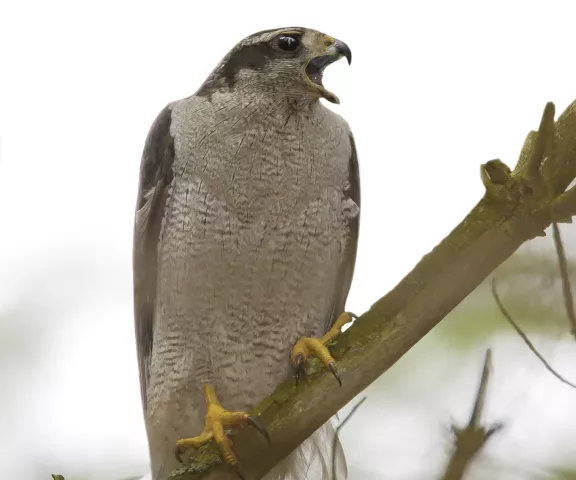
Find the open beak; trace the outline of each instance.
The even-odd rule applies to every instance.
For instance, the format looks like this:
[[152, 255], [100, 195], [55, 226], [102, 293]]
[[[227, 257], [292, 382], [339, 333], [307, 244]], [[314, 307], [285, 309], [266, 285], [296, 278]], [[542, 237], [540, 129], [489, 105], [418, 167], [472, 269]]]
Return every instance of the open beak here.
[[335, 40], [327, 49], [324, 54], [311, 58], [306, 67], [306, 73], [309, 80], [320, 88], [323, 94], [322, 96], [333, 103], [339, 103], [339, 99], [333, 94], [325, 89], [322, 83], [322, 75], [325, 68], [336, 61], [343, 57], [347, 59], [348, 63], [351, 64], [352, 54], [350, 49], [347, 44], [339, 40]]

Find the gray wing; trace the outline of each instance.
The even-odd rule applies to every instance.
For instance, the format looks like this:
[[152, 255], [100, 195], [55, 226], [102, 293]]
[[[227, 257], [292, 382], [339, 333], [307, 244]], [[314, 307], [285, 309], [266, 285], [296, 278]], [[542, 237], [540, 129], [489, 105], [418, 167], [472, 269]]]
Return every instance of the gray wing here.
[[[346, 302], [352, 281], [356, 258], [359, 229], [360, 213], [354, 217], [348, 220], [349, 230], [349, 237], [344, 251], [336, 280], [334, 303], [331, 315], [328, 321], [327, 330], [331, 327], [341, 313], [344, 311]], [[353, 135], [349, 133], [351, 149], [351, 153], [349, 161], [349, 179], [350, 187], [348, 191], [348, 196], [360, 209], [360, 187], [359, 170], [357, 152]]]
[[173, 177], [172, 167], [174, 159], [174, 140], [170, 133], [171, 117], [171, 108], [167, 105], [156, 118], [147, 136], [141, 161], [139, 186], [135, 218], [133, 246], [133, 262], [135, 329], [142, 401], [146, 410], [146, 396], [153, 342], [157, 271], [157, 253], [160, 234], [169, 187]]

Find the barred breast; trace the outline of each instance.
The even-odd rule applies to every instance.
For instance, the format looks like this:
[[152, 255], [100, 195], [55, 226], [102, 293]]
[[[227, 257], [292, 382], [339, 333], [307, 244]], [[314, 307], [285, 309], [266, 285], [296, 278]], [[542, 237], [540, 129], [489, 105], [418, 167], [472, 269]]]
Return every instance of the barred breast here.
[[163, 361], [152, 360], [149, 400], [153, 403], [170, 401], [166, 396], [185, 391], [193, 404], [203, 412], [200, 385], [206, 382], [214, 383], [222, 404], [231, 409], [247, 410], [269, 393], [287, 374], [289, 367], [289, 351], [298, 337], [323, 335], [332, 312], [336, 294], [335, 281], [349, 235], [349, 220], [358, 214], [358, 207], [349, 197], [349, 164], [352, 148], [347, 125], [341, 118], [317, 102], [308, 109], [294, 110], [289, 105], [246, 101], [241, 104], [218, 92], [210, 100], [193, 97], [173, 103], [171, 132], [175, 140], [174, 178], [170, 189], [161, 233], [153, 356], [164, 356]]

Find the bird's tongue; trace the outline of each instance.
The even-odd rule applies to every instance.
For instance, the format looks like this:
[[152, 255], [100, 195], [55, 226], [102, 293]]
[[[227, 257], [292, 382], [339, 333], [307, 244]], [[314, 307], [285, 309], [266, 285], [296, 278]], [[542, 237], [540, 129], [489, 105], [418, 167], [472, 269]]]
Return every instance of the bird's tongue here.
[[322, 85], [322, 72], [312, 72], [314, 73], [309, 73], [308, 76], [311, 82], [315, 83], [315, 84], [323, 86]]

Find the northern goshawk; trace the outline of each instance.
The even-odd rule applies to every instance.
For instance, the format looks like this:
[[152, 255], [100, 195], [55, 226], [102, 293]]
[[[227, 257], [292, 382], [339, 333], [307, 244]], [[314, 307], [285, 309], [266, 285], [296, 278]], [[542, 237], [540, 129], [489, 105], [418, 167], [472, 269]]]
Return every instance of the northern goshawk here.
[[[199, 446], [214, 437], [228, 463], [238, 471], [237, 459], [223, 429], [247, 423], [258, 426], [246, 413], [289, 375], [291, 366], [301, 368], [310, 354], [317, 354], [339, 379], [335, 363], [324, 345], [325, 335], [339, 318], [338, 328], [349, 319], [343, 312], [353, 275], [358, 237], [360, 200], [359, 176], [355, 144], [347, 122], [320, 102], [321, 97], [337, 104], [338, 98], [322, 86], [323, 68], [342, 57], [352, 60], [347, 44], [312, 29], [284, 28], [259, 32], [242, 40], [228, 53], [193, 96], [167, 104], [153, 123], [145, 144], [141, 166], [134, 239], [134, 279], [136, 332], [142, 397], [154, 480], [164, 480], [178, 464], [173, 450]], [[304, 480], [309, 463], [321, 465], [313, 480], [330, 479], [332, 447], [328, 423], [264, 478]], [[340, 446], [336, 450], [340, 472], [347, 470]]]

